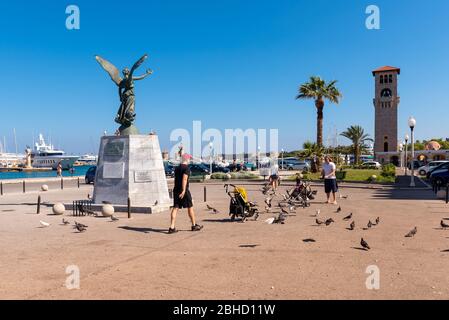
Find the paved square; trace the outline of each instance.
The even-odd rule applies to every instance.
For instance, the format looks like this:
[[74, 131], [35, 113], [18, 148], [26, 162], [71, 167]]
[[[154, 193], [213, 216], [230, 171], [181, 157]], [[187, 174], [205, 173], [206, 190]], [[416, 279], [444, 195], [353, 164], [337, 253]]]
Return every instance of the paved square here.
[[[0, 199], [0, 232], [1, 238], [0, 299], [324, 299], [449, 299], [449, 230], [440, 230], [439, 223], [442, 218], [449, 218], [449, 207], [425, 190], [395, 190], [389, 187], [366, 188], [343, 186], [341, 190], [349, 199], [340, 199], [341, 213], [335, 213], [336, 206], [317, 203], [306, 209], [297, 209], [296, 216], [288, 217], [285, 224], [267, 224], [263, 221], [274, 215], [265, 213], [256, 221], [230, 222], [228, 214], [229, 199], [220, 183], [206, 183], [208, 203], [220, 210], [219, 214], [209, 214], [203, 201], [203, 184], [192, 183], [191, 187], [199, 222], [205, 226], [202, 232], [191, 232], [186, 210], [181, 211], [176, 226], [182, 231], [172, 235], [166, 234], [169, 223], [169, 213], [162, 213], [150, 215], [136, 214], [129, 221], [124, 213], [118, 213], [119, 221], [113, 223], [107, 218], [84, 217], [76, 219], [67, 212], [64, 217], [71, 222], [76, 220], [89, 226], [85, 233], [78, 233], [69, 226], [60, 225], [61, 216], [52, 216], [50, 207], [43, 207], [40, 215], [35, 215], [37, 193], [3, 195]], [[92, 194], [92, 187], [82, 186], [80, 190], [73, 188], [42, 193], [43, 202], [69, 201], [85, 198], [88, 193]], [[68, 265], [77, 265], [80, 270], [80, 289], [68, 290], [64, 284], [68, 276], [65, 272]], [[380, 269], [380, 290], [368, 290], [365, 283], [369, 274], [364, 272], [372, 264]], [[255, 200], [264, 208], [260, 186], [250, 183], [247, 187], [250, 200]], [[319, 207], [321, 218], [331, 217], [337, 222], [328, 226], [317, 226], [313, 216]], [[347, 231], [349, 223], [341, 219], [352, 211], [357, 230]], [[363, 230], [369, 219], [373, 221], [380, 216], [380, 224], [368, 230]], [[419, 231], [413, 239], [403, 237], [415, 225]], [[372, 249], [368, 251], [360, 250], [360, 237], [367, 241]], [[40, 228], [39, 219], [51, 223], [49, 228]], [[316, 201], [323, 202], [324, 196], [321, 186]], [[312, 237], [317, 242], [304, 242]], [[284, 192], [286, 186], [281, 186], [280, 191]]]

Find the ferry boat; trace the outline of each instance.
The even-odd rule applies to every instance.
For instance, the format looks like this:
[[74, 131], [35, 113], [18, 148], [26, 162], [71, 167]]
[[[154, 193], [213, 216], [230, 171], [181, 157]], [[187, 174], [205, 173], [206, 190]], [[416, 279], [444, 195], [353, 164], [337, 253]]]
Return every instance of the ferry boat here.
[[75, 165], [81, 165], [79, 166], [90, 165], [96, 165], [98, 158], [96, 155], [86, 154], [78, 158], [78, 159], [75, 163]]
[[18, 166], [23, 164], [25, 159], [25, 155], [23, 154], [9, 153], [0, 152], [0, 167], [18, 167]]
[[32, 166], [36, 168], [48, 168], [57, 169], [58, 164], [61, 163], [63, 170], [67, 170], [73, 167], [74, 163], [80, 157], [76, 156], [67, 156], [64, 151], [60, 150], [55, 150], [52, 144], [47, 145], [44, 139], [42, 134], [39, 134], [39, 140], [35, 143], [35, 147], [31, 154], [32, 162]]

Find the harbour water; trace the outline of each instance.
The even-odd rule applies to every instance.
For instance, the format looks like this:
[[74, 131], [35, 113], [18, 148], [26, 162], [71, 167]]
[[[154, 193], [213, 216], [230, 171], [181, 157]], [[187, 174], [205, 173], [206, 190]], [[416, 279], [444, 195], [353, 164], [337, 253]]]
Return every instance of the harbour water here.
[[[0, 172], [0, 180], [19, 179], [37, 178], [41, 178], [56, 177], [58, 173], [54, 170], [50, 171], [22, 172]], [[67, 169], [62, 172], [63, 177], [84, 176], [87, 171], [92, 165], [87, 165], [85, 166], [78, 166], [74, 167], [74, 171], [72, 175]]]

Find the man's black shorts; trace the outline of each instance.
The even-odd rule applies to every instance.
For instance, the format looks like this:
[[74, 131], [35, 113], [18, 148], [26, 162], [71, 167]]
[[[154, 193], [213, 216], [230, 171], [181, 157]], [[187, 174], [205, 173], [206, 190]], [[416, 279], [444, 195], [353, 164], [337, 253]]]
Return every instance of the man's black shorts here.
[[326, 179], [324, 180], [325, 188], [325, 193], [327, 193], [334, 192], [334, 193], [338, 191], [338, 188], [336, 179]]

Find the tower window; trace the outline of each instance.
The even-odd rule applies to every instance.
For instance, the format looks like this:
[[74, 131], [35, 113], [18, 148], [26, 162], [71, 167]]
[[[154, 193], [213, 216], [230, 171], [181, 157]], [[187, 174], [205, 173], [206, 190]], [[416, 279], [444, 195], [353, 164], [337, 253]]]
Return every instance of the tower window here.
[[384, 142], [384, 152], [388, 152], [388, 142], [386, 142], [388, 141]]
[[393, 78], [392, 75], [389, 75], [389, 83], [392, 83], [393, 82]]
[[382, 74], [380, 77], [380, 83], [383, 84], [384, 82], [384, 78]]

